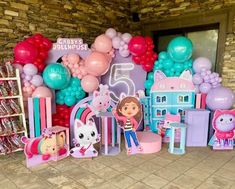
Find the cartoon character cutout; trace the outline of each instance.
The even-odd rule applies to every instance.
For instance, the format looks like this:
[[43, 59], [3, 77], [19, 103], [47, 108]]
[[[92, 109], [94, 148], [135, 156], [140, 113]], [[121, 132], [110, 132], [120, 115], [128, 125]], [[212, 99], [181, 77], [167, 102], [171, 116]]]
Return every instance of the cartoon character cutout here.
[[107, 110], [110, 106], [111, 102], [110, 91], [108, 89], [108, 85], [104, 85], [100, 84], [99, 86], [100, 90], [98, 91], [94, 91], [93, 94], [93, 99], [91, 103], [92, 104], [86, 104], [87, 108], [88, 106], [94, 114], [97, 115], [102, 112], [107, 112]]
[[92, 146], [100, 141], [100, 135], [99, 135], [94, 121], [90, 120], [85, 124], [80, 120], [78, 119], [75, 120], [74, 129], [74, 135], [75, 137], [73, 141], [75, 146], [75, 147], [70, 150], [70, 153], [73, 157], [78, 158], [92, 157], [96, 157], [98, 154], [97, 150]]
[[24, 136], [21, 139], [22, 141], [25, 145], [24, 151], [26, 155], [27, 158], [30, 159], [37, 155], [41, 155], [42, 160], [47, 161], [45, 160], [49, 160], [49, 158], [54, 157], [57, 155], [61, 156], [65, 154], [66, 154], [67, 150], [65, 146], [66, 142], [65, 141], [65, 133], [63, 132], [61, 132], [57, 134], [49, 134], [49, 135], [45, 133], [40, 137], [30, 139]]
[[141, 105], [139, 101], [136, 97], [130, 96], [129, 96], [122, 98], [121, 96], [120, 100], [121, 99], [117, 105], [117, 108], [114, 108], [112, 111], [117, 121], [124, 131], [124, 135], [127, 145], [127, 153], [129, 156], [132, 152], [132, 147], [131, 138], [138, 149], [138, 151], [142, 151], [143, 149], [139, 142], [137, 138], [136, 131], [142, 118], [142, 109]]
[[212, 121], [213, 128], [215, 129], [215, 135], [214, 133], [215, 139], [213, 147], [215, 149], [221, 148], [222, 149], [233, 149], [234, 140], [235, 124], [235, 109], [231, 110], [216, 110]]

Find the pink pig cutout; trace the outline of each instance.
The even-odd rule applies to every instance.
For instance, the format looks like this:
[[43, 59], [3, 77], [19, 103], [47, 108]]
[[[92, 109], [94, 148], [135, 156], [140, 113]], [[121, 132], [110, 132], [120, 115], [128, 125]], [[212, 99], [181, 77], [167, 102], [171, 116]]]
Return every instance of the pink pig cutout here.
[[94, 91], [93, 94], [93, 99], [91, 103], [92, 104], [86, 104], [86, 107], [89, 107], [94, 114], [98, 115], [100, 113], [107, 112], [107, 110], [110, 106], [111, 102], [110, 92], [107, 85], [104, 85], [100, 84], [99, 87], [100, 90], [98, 91]]
[[193, 85], [192, 79], [192, 75], [190, 70], [184, 70], [180, 76], [181, 77], [166, 77], [166, 76], [162, 71], [158, 70], [156, 70], [154, 76], [154, 83], [151, 89], [151, 91], [182, 91], [195, 90], [194, 83]]

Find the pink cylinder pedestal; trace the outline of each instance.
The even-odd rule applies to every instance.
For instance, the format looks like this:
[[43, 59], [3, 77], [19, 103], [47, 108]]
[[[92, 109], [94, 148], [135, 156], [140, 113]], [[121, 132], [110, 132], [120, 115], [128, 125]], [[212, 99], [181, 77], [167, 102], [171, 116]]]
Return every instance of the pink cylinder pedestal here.
[[146, 154], [159, 152], [161, 150], [162, 142], [162, 137], [160, 135], [150, 132], [137, 132], [137, 137], [139, 141], [141, 146], [142, 146], [143, 150], [141, 153]]

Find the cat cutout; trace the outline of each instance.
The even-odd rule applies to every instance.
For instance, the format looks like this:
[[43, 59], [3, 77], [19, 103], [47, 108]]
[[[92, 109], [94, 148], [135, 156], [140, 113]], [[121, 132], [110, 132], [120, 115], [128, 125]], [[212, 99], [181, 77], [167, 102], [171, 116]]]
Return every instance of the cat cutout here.
[[96, 157], [98, 154], [97, 150], [92, 146], [100, 141], [100, 136], [98, 133], [96, 126], [94, 122], [90, 120], [85, 124], [80, 120], [78, 119], [75, 120], [74, 129], [74, 135], [75, 137], [73, 141], [75, 146], [75, 147], [70, 150], [71, 157], [72, 156], [76, 158], [79, 158]]
[[97, 115], [100, 113], [103, 113], [108, 111], [106, 110], [110, 107], [111, 101], [110, 92], [107, 85], [104, 85], [100, 84], [99, 86], [100, 90], [98, 91], [94, 91], [93, 94], [93, 99], [91, 103], [92, 104], [86, 104], [86, 107], [89, 107], [94, 114]]
[[216, 110], [212, 121], [213, 128], [215, 129], [213, 150], [214, 149], [222, 149], [220, 150], [227, 149], [233, 149], [234, 142], [235, 122], [235, 109], [232, 110]]
[[154, 76], [154, 83], [151, 89], [151, 91], [159, 90], [162, 91], [182, 91], [195, 90], [195, 88], [192, 81], [192, 75], [190, 71], [191, 70], [187, 70], [183, 71], [180, 77], [166, 77], [166, 76], [162, 71], [158, 70], [156, 70]]

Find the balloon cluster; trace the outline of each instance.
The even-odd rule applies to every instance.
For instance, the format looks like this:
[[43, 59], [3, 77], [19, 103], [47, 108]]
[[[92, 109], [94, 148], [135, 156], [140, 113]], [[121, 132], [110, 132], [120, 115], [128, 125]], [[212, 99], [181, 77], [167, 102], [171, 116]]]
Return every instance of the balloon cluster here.
[[49, 50], [50, 50], [52, 46], [52, 42], [47, 38], [40, 34], [36, 34], [30, 37], [25, 40], [18, 43], [16, 45], [14, 48], [14, 62], [25, 65], [23, 64], [31, 63], [35, 65], [38, 69], [39, 72], [42, 72], [46, 65], [45, 64], [45, 60], [47, 59]]
[[176, 76], [176, 77], [180, 76], [182, 72], [186, 69], [192, 69], [192, 65], [193, 63], [192, 59], [190, 59], [182, 63], [178, 63], [173, 61], [171, 57], [169, 56], [167, 52], [163, 51], [159, 53], [158, 60], [155, 62], [154, 67], [154, 71], [156, 70], [160, 70], [168, 77], [172, 77]]
[[80, 80], [77, 78], [71, 78], [69, 84], [67, 88], [60, 90], [56, 92], [56, 103], [59, 104], [64, 104], [68, 106], [72, 106], [74, 105], [83, 98], [84, 98], [86, 94], [83, 90], [80, 84]]
[[87, 75], [86, 67], [84, 65], [84, 60], [81, 59], [79, 55], [74, 53], [69, 53], [71, 54], [67, 54], [62, 57], [62, 64], [68, 68], [72, 76], [81, 79], [86, 75]]
[[146, 95], [149, 96], [150, 94], [150, 90], [154, 82], [154, 72], [149, 72], [147, 76], [147, 79], [144, 84], [146, 91]]
[[149, 37], [135, 36], [136, 37], [132, 37], [128, 45], [128, 48], [130, 52], [132, 55], [132, 60], [137, 64], [141, 64], [143, 69], [148, 72], [152, 70], [154, 65], [154, 62], [157, 58], [157, 54], [153, 51], [154, 46], [152, 38]]
[[206, 94], [213, 88], [219, 87], [222, 80], [219, 76], [219, 74], [214, 72], [211, 72], [212, 64], [210, 60], [204, 57], [200, 57], [196, 59], [195, 60], [193, 63], [193, 68], [196, 73], [194, 74], [193, 78], [193, 82], [195, 86], [197, 94], [198, 93], [204, 93]]
[[36, 66], [33, 64], [26, 64], [23, 66], [19, 64], [14, 64], [14, 67], [19, 69], [21, 78], [22, 79], [23, 95], [25, 97], [31, 97], [33, 93], [36, 88], [42, 86], [43, 84], [43, 80], [42, 76], [38, 74], [38, 70]]
[[70, 115], [73, 108], [73, 106], [69, 107], [65, 105], [57, 105], [56, 108], [56, 114], [53, 114], [52, 117], [52, 121], [53, 125], [61, 125], [59, 126], [69, 127], [70, 125]]
[[110, 28], [106, 30], [105, 35], [111, 39], [112, 41], [112, 46], [113, 48], [118, 50], [120, 55], [123, 57], [128, 57], [130, 54], [130, 52], [128, 48], [128, 45], [132, 37], [130, 33], [126, 33], [122, 34], [121, 33], [116, 31], [115, 29], [111, 28]]

